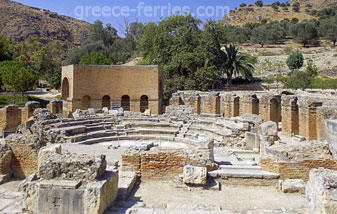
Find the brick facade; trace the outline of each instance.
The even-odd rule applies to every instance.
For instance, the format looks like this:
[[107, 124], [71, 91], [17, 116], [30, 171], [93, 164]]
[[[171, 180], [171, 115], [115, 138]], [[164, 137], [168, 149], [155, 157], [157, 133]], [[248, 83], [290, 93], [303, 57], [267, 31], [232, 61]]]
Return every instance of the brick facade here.
[[62, 99], [68, 101], [68, 111], [67, 115], [69, 115], [77, 109], [87, 110], [89, 108], [101, 109], [105, 107], [111, 108], [112, 105], [120, 105], [125, 110], [137, 112], [141, 112], [141, 103], [146, 103], [153, 114], [160, 114], [162, 106], [163, 82], [163, 71], [157, 66], [99, 66], [77, 65], [70, 65], [62, 67]]
[[200, 159], [191, 157], [190, 155], [183, 151], [176, 151], [171, 150], [167, 151], [130, 151], [122, 155], [122, 169], [125, 171], [135, 171], [145, 179], [167, 179], [175, 177], [183, 172], [183, 167], [186, 165], [200, 166], [207, 167], [209, 170], [217, 168], [216, 164], [206, 161], [201, 158]]

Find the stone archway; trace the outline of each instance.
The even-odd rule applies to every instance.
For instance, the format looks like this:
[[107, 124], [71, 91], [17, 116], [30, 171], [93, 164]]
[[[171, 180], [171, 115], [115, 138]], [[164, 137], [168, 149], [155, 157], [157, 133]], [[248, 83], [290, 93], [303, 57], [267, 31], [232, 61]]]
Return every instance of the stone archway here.
[[82, 110], [88, 110], [91, 106], [91, 97], [87, 95], [83, 97], [82, 102]]
[[62, 100], [66, 100], [68, 99], [70, 95], [69, 86], [69, 82], [67, 78], [64, 78], [62, 82]]
[[110, 96], [106, 95], [104, 97], [103, 95], [102, 102], [102, 108], [106, 108], [105, 107], [109, 109], [110, 111], [111, 107], [111, 100]]
[[124, 95], [123, 97], [122, 95], [121, 102], [121, 107], [122, 107], [124, 111], [130, 111], [130, 97], [128, 95]]
[[142, 97], [141, 95], [140, 102], [140, 112], [142, 113], [149, 108], [149, 101], [148, 96], [144, 95]]

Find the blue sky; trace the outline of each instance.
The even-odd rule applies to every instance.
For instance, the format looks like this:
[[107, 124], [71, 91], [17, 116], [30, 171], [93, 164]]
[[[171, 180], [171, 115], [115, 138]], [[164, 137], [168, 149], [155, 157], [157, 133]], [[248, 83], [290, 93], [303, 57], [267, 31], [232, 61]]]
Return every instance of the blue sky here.
[[[193, 13], [198, 18], [202, 20], [213, 19], [219, 20], [222, 16], [222, 14], [239, 6], [243, 2], [253, 5], [256, 0], [244, 0], [240, 1], [234, 0], [173, 0], [169, 1], [157, 0], [142, 0], [138, 1], [130, 0], [55, 0], [51, 1], [47, 0], [14, 0], [27, 5], [45, 9], [65, 15], [81, 19], [92, 23], [97, 19], [102, 20], [105, 24], [110, 23], [120, 32], [120, 26], [123, 25], [125, 16], [131, 22], [137, 20], [141, 22], [158, 21], [163, 17], [166, 17], [177, 11], [184, 13], [186, 11]], [[264, 0], [264, 4], [269, 4], [277, 0]], [[285, 2], [285, 0], [281, 1], [279, 2]]]

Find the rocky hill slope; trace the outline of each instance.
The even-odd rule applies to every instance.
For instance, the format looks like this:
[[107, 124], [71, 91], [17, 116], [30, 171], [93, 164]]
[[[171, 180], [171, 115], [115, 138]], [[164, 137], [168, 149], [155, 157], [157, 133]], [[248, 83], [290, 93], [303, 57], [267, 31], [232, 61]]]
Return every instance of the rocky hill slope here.
[[22, 41], [31, 35], [38, 35], [44, 43], [53, 40], [59, 40], [65, 49], [66, 50], [70, 50], [80, 45], [88, 36], [91, 24], [87, 22], [82, 21], [66, 16], [58, 15], [58, 14], [47, 10], [31, 7], [9, 0], [0, 0], [0, 28], [3, 28], [3, 33], [11, 37], [16, 42]]
[[[269, 21], [280, 21], [286, 18], [290, 20], [293, 18], [297, 18], [301, 21], [305, 19], [317, 18], [317, 17], [310, 15], [310, 11], [314, 10], [318, 10], [337, 4], [337, 0], [294, 0], [290, 2], [291, 5], [296, 2], [300, 2], [301, 5], [299, 13], [294, 11], [292, 6], [283, 7], [279, 6], [278, 10], [276, 10], [270, 5], [265, 5], [260, 7], [253, 5], [240, 8], [233, 10], [228, 14], [224, 16], [223, 21], [224, 23], [234, 25], [243, 25], [247, 23], [252, 23], [259, 22], [264, 19], [266, 19]], [[311, 5], [311, 7], [307, 7], [307, 5]]]

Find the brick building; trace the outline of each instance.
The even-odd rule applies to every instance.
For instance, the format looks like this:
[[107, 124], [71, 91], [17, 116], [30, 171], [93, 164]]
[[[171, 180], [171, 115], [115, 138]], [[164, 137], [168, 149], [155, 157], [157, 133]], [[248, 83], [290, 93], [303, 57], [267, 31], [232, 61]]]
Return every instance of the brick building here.
[[84, 65], [69, 65], [62, 68], [62, 99], [68, 101], [68, 115], [78, 109], [86, 110], [89, 108], [101, 109], [104, 107], [111, 109], [113, 105], [121, 106], [124, 110], [136, 112], [142, 112], [150, 108], [153, 114], [161, 114], [161, 105], [163, 90], [163, 71], [157, 66], [126, 66]]

